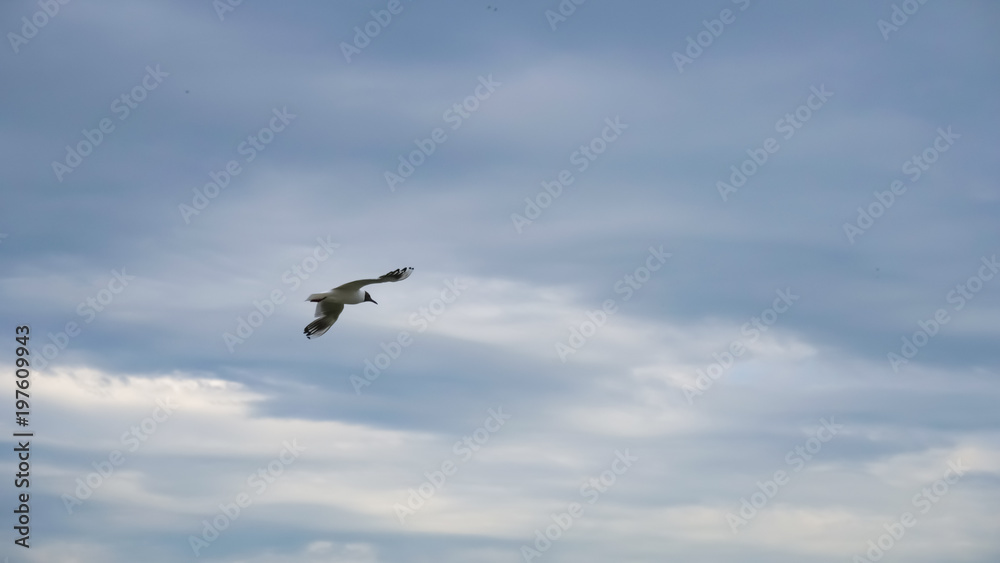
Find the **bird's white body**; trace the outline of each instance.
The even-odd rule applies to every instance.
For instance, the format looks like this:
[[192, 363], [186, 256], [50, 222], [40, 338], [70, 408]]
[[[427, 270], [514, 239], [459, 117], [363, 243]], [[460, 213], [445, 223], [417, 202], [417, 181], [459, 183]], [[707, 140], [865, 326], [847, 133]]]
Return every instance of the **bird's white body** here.
[[365, 301], [365, 291], [360, 289], [349, 291], [336, 288], [328, 292], [310, 295], [307, 301], [318, 302], [323, 302], [328, 301], [333, 303], [337, 303], [345, 305], [350, 304], [359, 304]]
[[317, 303], [315, 313], [316, 319], [304, 328], [304, 332], [308, 338], [318, 337], [325, 333], [337, 320], [342, 312], [345, 305], [352, 304], [358, 304], [369, 301], [377, 304], [363, 287], [371, 284], [400, 281], [407, 278], [413, 270], [412, 266], [392, 271], [376, 279], [369, 279], [357, 280], [332, 289], [328, 292], [313, 294], [308, 297], [308, 301]]

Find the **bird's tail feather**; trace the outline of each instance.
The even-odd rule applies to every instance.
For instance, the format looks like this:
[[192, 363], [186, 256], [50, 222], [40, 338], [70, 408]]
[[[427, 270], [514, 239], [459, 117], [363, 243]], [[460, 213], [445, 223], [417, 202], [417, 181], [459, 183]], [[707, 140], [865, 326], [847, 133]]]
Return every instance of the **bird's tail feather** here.
[[328, 317], [320, 317], [307, 325], [304, 330], [305, 335], [309, 338], [319, 337], [329, 330], [333, 323]]

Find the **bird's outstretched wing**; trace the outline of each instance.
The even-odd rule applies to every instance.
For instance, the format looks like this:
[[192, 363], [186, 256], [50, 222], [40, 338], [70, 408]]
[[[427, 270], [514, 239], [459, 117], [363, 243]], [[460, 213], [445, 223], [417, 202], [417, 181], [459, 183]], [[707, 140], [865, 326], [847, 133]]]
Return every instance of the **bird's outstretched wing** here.
[[317, 318], [304, 328], [304, 332], [307, 338], [311, 338], [318, 337], [325, 333], [338, 319], [344, 308], [343, 304], [328, 302], [321, 302], [317, 304], [315, 313]]
[[357, 290], [367, 285], [372, 284], [400, 281], [409, 277], [414, 268], [410, 267], [394, 270], [376, 279], [366, 279], [353, 281], [334, 288], [333, 291], [339, 290], [350, 291]]
[[344, 304], [333, 302], [328, 300], [324, 300], [317, 303], [314, 316], [317, 317], [332, 316], [335, 322], [344, 309]]

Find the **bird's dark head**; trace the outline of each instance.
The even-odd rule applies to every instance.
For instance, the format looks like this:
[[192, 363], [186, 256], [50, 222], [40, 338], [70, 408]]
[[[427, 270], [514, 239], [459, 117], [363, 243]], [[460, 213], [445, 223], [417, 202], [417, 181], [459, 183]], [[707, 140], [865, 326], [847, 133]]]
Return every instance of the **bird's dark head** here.
[[363, 302], [371, 302], [377, 304], [377, 302], [373, 300], [368, 292], [366, 290], [364, 300]]

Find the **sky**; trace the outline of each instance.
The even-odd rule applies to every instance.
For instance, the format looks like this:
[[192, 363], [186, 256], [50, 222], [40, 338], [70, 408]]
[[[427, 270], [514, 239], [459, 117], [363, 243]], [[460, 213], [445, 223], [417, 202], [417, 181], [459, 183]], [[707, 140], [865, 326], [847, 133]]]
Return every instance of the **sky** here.
[[[324, 1], [190, 0], [178, 2], [41, 0], [0, 5], [2, 69], [0, 255], [4, 382], [4, 558], [13, 562], [625, 562], [760, 563], [884, 561], [986, 563], [1000, 558], [996, 511], [1000, 498], [1000, 228], [998, 76], [1000, 7], [986, 0], [613, 2], [596, 0]], [[412, 266], [409, 279], [367, 287], [376, 302], [348, 306], [327, 334], [310, 341], [302, 330], [314, 317], [309, 294]]]

